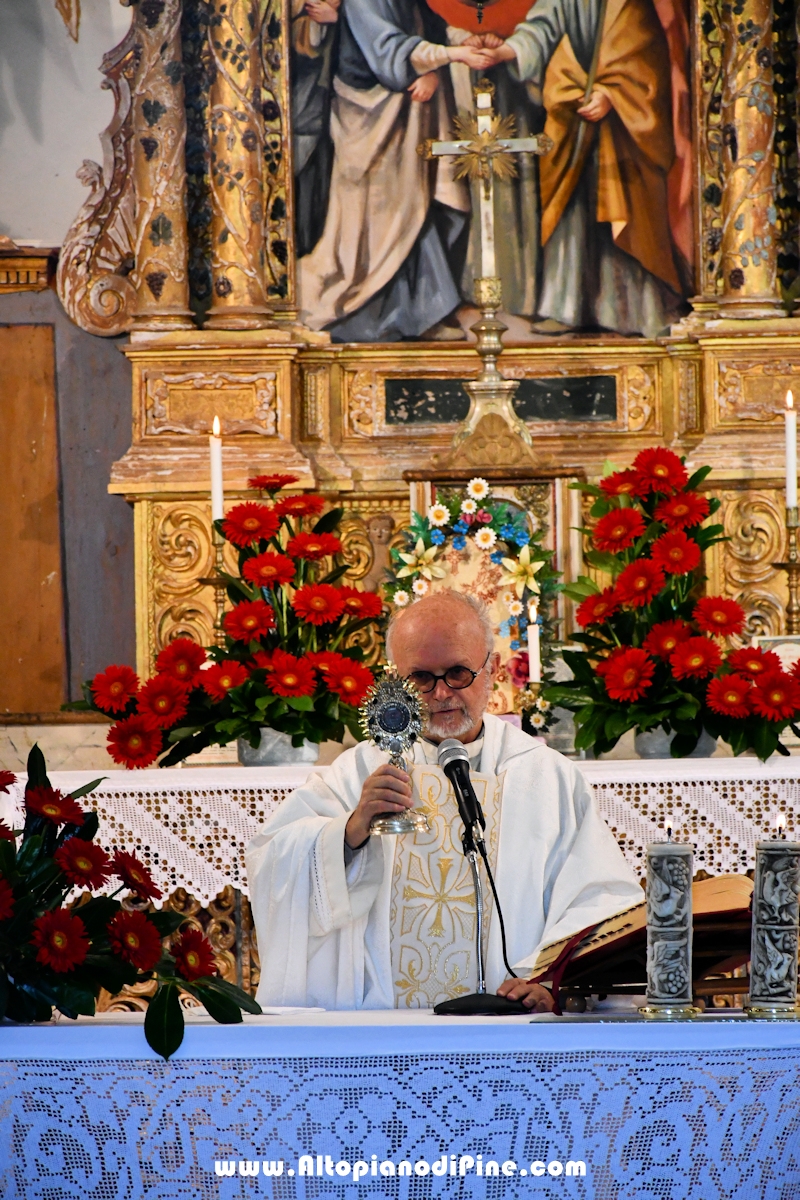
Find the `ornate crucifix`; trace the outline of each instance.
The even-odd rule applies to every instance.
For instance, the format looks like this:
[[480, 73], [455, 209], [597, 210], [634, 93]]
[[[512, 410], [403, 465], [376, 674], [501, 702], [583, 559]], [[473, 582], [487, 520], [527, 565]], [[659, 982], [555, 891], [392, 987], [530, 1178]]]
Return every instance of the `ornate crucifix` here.
[[471, 402], [465, 423], [455, 439], [456, 446], [476, 429], [482, 418], [496, 412], [528, 446], [531, 442], [530, 432], [514, 412], [511, 404], [518, 382], [504, 380], [497, 370], [497, 359], [502, 350], [501, 334], [508, 328], [495, 316], [501, 305], [501, 282], [496, 272], [494, 208], [494, 178], [509, 179], [516, 177], [517, 167], [513, 156], [524, 153], [542, 155], [552, 149], [553, 143], [546, 135], [516, 137], [514, 117], [497, 117], [493, 110], [494, 84], [483, 78], [473, 88], [476, 117], [454, 119], [457, 140], [445, 141], [427, 140], [418, 149], [426, 158], [455, 157], [455, 177], [479, 181], [480, 216], [481, 276], [475, 280], [476, 299], [481, 310], [481, 318], [472, 328], [477, 337], [477, 349], [483, 364], [478, 380], [464, 385]]

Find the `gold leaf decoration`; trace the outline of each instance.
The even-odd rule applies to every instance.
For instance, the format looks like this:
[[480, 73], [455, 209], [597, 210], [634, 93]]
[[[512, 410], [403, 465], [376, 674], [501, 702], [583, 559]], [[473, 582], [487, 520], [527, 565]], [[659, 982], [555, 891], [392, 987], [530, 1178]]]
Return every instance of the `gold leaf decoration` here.
[[80, 5], [80, 0], [56, 0], [55, 5], [64, 22], [67, 32], [74, 42], [78, 42], [79, 38], [79, 29], [81, 12]]

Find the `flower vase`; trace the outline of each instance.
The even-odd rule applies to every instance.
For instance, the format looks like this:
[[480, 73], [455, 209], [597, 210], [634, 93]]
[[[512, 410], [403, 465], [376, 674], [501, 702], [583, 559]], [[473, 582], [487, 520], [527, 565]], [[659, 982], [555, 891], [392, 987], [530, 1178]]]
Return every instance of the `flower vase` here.
[[300, 747], [293, 746], [291, 736], [268, 727], [262, 727], [260, 743], [257, 748], [252, 747], [248, 741], [241, 738], [237, 740], [237, 748], [239, 763], [244, 766], [275, 766], [293, 764], [312, 764], [318, 761], [320, 750], [319, 744], [305, 740]]
[[[671, 757], [670, 747], [675, 735], [674, 731], [668, 733], [660, 726], [654, 729], [643, 732], [636, 732], [634, 740], [634, 746], [639, 759], [663, 759]], [[717, 745], [717, 741], [704, 729], [701, 733], [695, 748], [687, 757], [692, 758], [708, 757], [712, 756]]]

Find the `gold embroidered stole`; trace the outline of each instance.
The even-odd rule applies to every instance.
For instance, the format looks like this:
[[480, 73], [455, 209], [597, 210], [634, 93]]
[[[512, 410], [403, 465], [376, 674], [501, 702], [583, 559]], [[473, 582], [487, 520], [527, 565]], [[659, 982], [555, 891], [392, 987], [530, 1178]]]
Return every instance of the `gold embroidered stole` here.
[[[477, 984], [477, 966], [475, 956], [475, 902], [471, 871], [461, 847], [462, 826], [452, 785], [438, 766], [413, 765], [411, 773], [415, 804], [426, 812], [431, 832], [398, 836], [395, 850], [391, 912], [391, 956], [396, 1007], [429, 1008], [441, 1001], [475, 991]], [[485, 836], [493, 873], [496, 859], [502, 782], [493, 774], [472, 773], [471, 778], [486, 819]], [[484, 954], [493, 903], [484, 867], [480, 865], [484, 894]]]

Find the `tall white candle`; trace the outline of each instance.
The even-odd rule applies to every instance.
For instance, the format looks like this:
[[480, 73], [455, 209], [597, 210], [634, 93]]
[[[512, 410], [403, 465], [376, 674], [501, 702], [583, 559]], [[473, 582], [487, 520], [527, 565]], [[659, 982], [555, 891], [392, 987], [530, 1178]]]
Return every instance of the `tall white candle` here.
[[786, 396], [785, 423], [786, 494], [786, 508], [794, 508], [798, 507], [797, 474], [797, 412], [794, 407], [792, 391], [788, 390]]
[[541, 682], [540, 632], [537, 619], [538, 611], [535, 604], [529, 604], [528, 615], [529, 621], [528, 630], [529, 682]]
[[209, 437], [210, 457], [212, 521], [221, 520], [224, 515], [224, 504], [222, 454], [222, 440], [220, 434], [220, 419], [215, 415], [213, 420], [211, 437]]
[[[481, 232], [481, 273], [484, 278], [496, 276], [495, 239], [493, 201], [493, 181], [490, 176], [489, 182], [479, 181]], [[478, 92], [476, 96], [477, 128], [479, 134], [490, 133], [492, 125], [492, 94], [488, 92]]]

